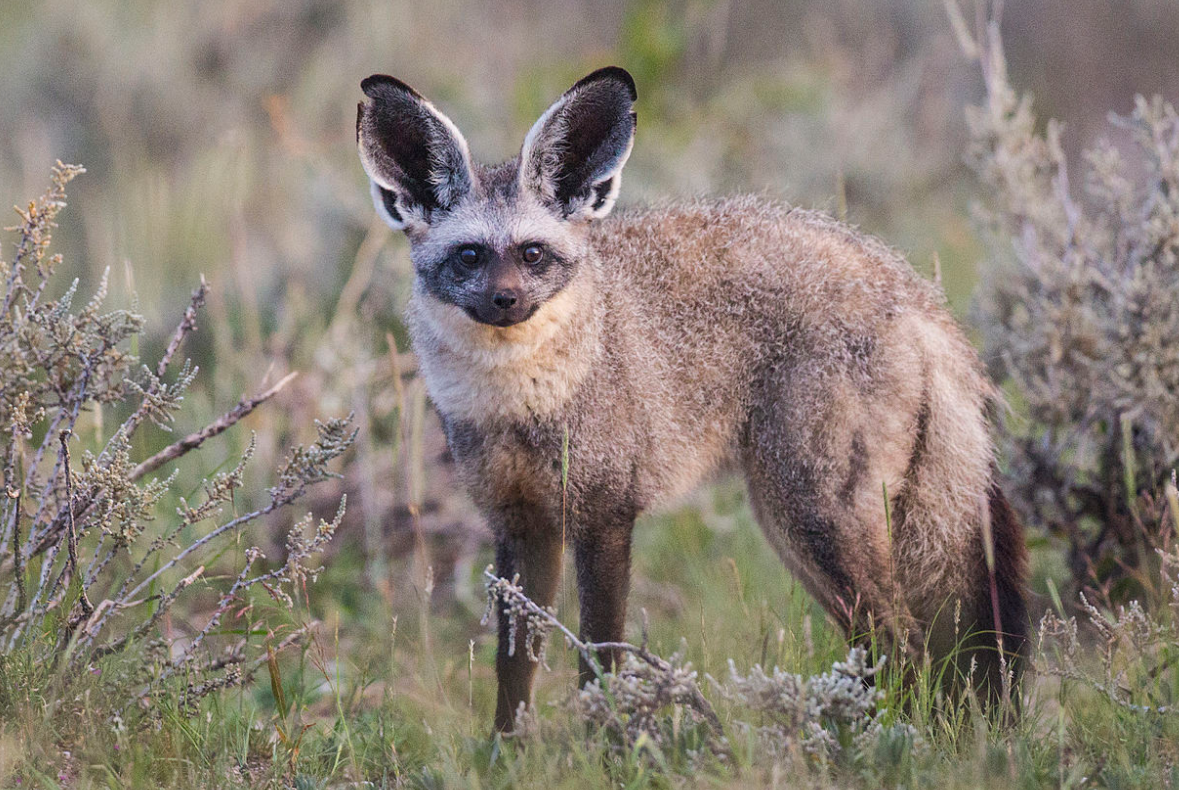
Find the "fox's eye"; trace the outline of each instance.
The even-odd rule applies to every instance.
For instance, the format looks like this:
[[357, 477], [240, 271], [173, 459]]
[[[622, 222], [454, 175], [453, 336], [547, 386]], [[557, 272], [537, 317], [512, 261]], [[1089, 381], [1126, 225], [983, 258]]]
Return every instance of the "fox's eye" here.
[[468, 246], [462, 248], [459, 252], [459, 259], [462, 264], [469, 267], [473, 267], [479, 262], [480, 256], [478, 248], [473, 246]]
[[543, 249], [540, 245], [532, 244], [525, 247], [522, 252], [522, 257], [525, 263], [534, 264], [539, 262], [543, 256]]

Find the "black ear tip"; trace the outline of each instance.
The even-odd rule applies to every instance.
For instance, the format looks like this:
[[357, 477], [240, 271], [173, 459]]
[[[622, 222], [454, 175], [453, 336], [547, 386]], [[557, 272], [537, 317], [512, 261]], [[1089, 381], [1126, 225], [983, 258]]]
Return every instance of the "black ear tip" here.
[[420, 94], [407, 84], [391, 76], [382, 74], [374, 74], [364, 79], [361, 83], [361, 89], [369, 98], [376, 99], [381, 97], [382, 93], [390, 89], [401, 92], [420, 98]]
[[612, 80], [620, 83], [627, 89], [631, 102], [637, 101], [637, 89], [634, 79], [626, 69], [616, 66], [607, 66], [593, 72], [580, 80], [574, 85], [574, 89], [602, 80]]

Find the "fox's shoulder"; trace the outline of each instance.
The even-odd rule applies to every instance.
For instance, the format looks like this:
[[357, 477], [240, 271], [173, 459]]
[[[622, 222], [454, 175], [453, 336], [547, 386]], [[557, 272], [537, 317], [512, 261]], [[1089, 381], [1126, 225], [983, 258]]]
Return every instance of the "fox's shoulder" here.
[[721, 197], [701, 197], [622, 207], [593, 228], [590, 239], [598, 251], [608, 255], [622, 252], [660, 255], [671, 252], [700, 254], [710, 250], [765, 250], [774, 247], [791, 252], [813, 248], [841, 247], [854, 254], [870, 257], [901, 258], [878, 239], [820, 210], [801, 208], [768, 194], [738, 194]]

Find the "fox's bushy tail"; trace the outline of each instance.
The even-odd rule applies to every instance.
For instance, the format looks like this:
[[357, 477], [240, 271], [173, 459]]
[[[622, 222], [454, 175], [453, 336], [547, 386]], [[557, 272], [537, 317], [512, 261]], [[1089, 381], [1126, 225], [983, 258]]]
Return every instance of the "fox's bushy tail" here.
[[[976, 601], [976, 626], [978, 630], [970, 652], [976, 661], [975, 681], [988, 701], [997, 702], [1003, 698], [1004, 671], [1010, 674], [1012, 700], [1018, 702], [1018, 684], [1028, 648], [1029, 621], [1025, 592], [1027, 565], [1027, 552], [1022, 523], [1001, 490], [995, 473], [988, 490], [989, 532], [993, 549], [993, 564], [987, 561], [986, 545], [979, 545], [982, 556], [982, 581]], [[985, 542], [988, 534], [984, 529], [980, 536], [980, 544]]]

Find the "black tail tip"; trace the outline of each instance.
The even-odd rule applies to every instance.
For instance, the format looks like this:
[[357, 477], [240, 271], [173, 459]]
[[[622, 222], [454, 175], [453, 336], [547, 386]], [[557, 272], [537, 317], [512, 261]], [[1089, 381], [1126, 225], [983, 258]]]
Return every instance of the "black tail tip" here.
[[991, 697], [1003, 696], [1008, 689], [1014, 699], [1027, 652], [1030, 626], [1025, 591], [1027, 568], [1027, 551], [1022, 524], [996, 481], [992, 482], [988, 498], [993, 565], [986, 561], [986, 546], [982, 547], [984, 577], [979, 604], [978, 626], [986, 636], [986, 649], [980, 655], [980, 666]]

